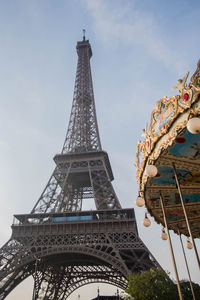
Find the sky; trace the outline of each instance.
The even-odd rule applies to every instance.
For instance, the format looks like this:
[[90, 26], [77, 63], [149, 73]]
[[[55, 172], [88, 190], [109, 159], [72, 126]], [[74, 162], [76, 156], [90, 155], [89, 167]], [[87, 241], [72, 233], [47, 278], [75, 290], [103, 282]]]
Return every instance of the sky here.
[[[82, 29], [86, 29], [86, 36], [90, 41], [93, 53], [91, 64], [97, 115], [102, 147], [109, 155], [115, 179], [113, 184], [122, 206], [135, 208], [140, 237], [164, 269], [169, 271], [174, 278], [168, 243], [160, 239], [161, 227], [151, 218], [152, 225], [148, 228], [142, 226], [145, 209], [134, 206], [138, 191], [134, 166], [136, 145], [141, 136], [142, 130], [150, 119], [151, 112], [157, 100], [163, 97], [177, 94], [171, 88], [188, 71], [192, 74], [196, 68], [196, 64], [200, 56], [199, 50], [200, 46], [198, 21], [200, 12], [200, 2], [196, 0], [151, 0], [27, 0], [0, 0], [0, 167], [0, 244], [3, 245], [11, 235], [11, 226], [14, 214], [29, 213], [38, 199], [54, 168], [53, 156], [61, 151], [67, 129], [72, 101], [77, 61], [76, 46], [77, 41], [82, 39]], [[86, 300], [96, 296], [99, 285], [101, 294], [116, 294], [116, 287], [95, 284], [78, 289], [70, 296], [69, 300], [81, 299]], [[33, 280], [29, 278], [12, 291], [6, 300], [31, 300]], [[178, 237], [172, 233], [173, 243], [180, 279], [187, 278], [186, 270], [180, 248]], [[187, 251], [192, 280], [199, 283], [199, 273], [193, 250]], [[200, 251], [199, 240], [195, 243]]]

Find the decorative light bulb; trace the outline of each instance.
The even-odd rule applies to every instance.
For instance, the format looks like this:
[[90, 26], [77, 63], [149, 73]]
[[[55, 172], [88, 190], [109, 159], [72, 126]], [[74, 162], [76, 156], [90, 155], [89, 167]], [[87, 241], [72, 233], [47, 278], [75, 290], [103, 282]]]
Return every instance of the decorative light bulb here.
[[136, 198], [136, 204], [139, 208], [140, 207], [144, 206], [145, 202], [143, 197], [139, 196]]
[[155, 177], [157, 174], [158, 170], [156, 166], [154, 165], [149, 165], [145, 168], [145, 172], [148, 177]]
[[195, 134], [200, 133], [200, 118], [196, 117], [192, 118], [188, 121], [187, 125], [187, 129], [190, 133]]
[[188, 249], [192, 249], [193, 248], [193, 244], [191, 242], [189, 238], [187, 240], [187, 247]]
[[168, 234], [166, 233], [164, 228], [163, 227], [161, 236], [162, 240], [167, 240], [168, 238]]
[[151, 225], [151, 221], [148, 219], [147, 214], [148, 213], [145, 213], [145, 217], [143, 221], [143, 224], [145, 227], [149, 227]]

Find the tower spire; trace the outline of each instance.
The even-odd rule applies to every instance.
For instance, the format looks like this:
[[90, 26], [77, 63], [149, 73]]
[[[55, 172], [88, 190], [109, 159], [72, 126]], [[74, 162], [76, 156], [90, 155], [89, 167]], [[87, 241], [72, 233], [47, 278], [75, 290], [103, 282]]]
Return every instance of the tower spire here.
[[101, 150], [101, 144], [99, 135], [94, 98], [92, 79], [90, 64], [90, 58], [92, 57], [92, 53], [91, 46], [88, 40], [85, 40], [85, 30], [83, 30], [83, 41], [78, 41], [76, 48], [78, 56], [78, 60], [76, 76], [74, 92], [72, 107], [68, 129], [62, 152], [62, 153], [73, 152], [83, 152], [90, 151]]

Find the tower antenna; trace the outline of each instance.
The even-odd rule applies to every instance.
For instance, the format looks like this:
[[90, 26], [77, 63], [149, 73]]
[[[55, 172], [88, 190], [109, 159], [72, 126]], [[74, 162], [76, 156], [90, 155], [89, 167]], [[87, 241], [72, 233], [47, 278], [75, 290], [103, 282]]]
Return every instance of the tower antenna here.
[[85, 34], [86, 30], [84, 28], [83, 30], [83, 41], [85, 41]]

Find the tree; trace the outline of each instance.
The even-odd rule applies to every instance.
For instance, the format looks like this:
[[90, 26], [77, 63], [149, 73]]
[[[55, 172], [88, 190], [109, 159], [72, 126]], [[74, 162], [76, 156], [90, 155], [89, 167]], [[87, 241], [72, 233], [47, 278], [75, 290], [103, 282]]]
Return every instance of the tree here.
[[[182, 281], [181, 282], [181, 289], [183, 296], [184, 300], [190, 300], [192, 299], [192, 295], [189, 281], [184, 281], [186, 280]], [[195, 296], [196, 299], [200, 299], [200, 286], [196, 283], [192, 282], [192, 284]]]
[[[133, 297], [134, 300], [178, 300], [179, 298], [177, 289], [177, 285], [170, 279], [168, 274], [163, 270], [154, 268], [147, 271], [130, 276], [128, 282], [128, 288], [126, 292]], [[189, 300], [193, 299], [190, 287], [190, 282], [185, 280], [180, 282], [183, 299], [185, 300]], [[200, 299], [200, 287], [197, 283], [192, 283], [194, 292], [196, 299]]]
[[163, 270], [159, 269], [151, 269], [148, 271], [144, 271], [144, 272], [133, 275], [130, 276], [128, 282], [129, 288], [125, 291], [129, 294], [136, 300], [157, 300], [155, 299], [162, 300], [176, 300], [178, 299], [178, 295], [176, 286], [169, 277], [167, 273]]

